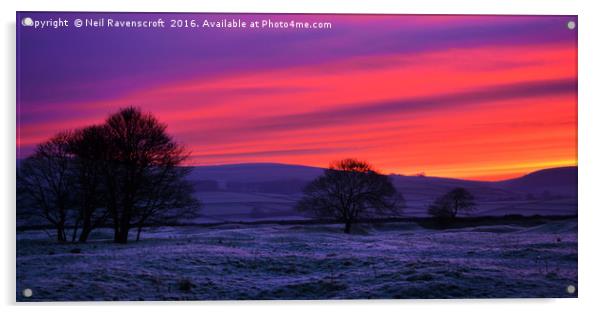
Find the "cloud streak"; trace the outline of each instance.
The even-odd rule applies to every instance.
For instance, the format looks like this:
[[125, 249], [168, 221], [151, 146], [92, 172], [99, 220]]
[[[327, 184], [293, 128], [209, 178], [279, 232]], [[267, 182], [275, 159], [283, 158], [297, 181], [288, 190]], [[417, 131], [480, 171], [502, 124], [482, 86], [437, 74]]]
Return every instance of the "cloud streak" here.
[[484, 106], [488, 103], [505, 100], [519, 99], [560, 95], [575, 95], [577, 90], [577, 82], [573, 79], [565, 79], [563, 80], [522, 82], [514, 84], [495, 86], [469, 91], [444, 95], [436, 95], [412, 99], [400, 99], [391, 101], [372, 103], [340, 105], [335, 109], [283, 116], [272, 117], [253, 123], [247, 127], [257, 130], [278, 130], [309, 127], [323, 125], [330, 125], [354, 123], [357, 119], [364, 120], [374, 118], [380, 119], [384, 116], [395, 116], [399, 114], [424, 114], [432, 110], [454, 107], [461, 111], [463, 106]]

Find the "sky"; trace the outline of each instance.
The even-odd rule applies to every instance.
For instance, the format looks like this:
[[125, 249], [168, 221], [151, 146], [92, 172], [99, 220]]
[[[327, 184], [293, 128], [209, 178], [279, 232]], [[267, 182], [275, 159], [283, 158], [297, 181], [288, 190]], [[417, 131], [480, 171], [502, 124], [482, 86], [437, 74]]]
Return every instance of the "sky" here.
[[190, 151], [189, 165], [212, 165], [242, 163], [271, 162], [326, 167], [333, 160], [350, 157], [366, 160], [383, 173], [414, 174], [493, 181], [516, 177], [539, 169], [577, 165], [577, 29], [568, 29], [568, 21], [578, 22], [575, 16], [282, 15], [50, 13], [18, 13], [18, 20], [26, 16], [35, 20], [89, 18], [129, 20], [186, 19], [217, 21], [227, 19], [315, 22], [331, 22], [330, 29], [229, 29], [189, 28], [141, 29], [72, 27], [41, 29], [17, 25], [17, 158], [26, 158], [38, 144], [60, 131], [102, 122], [110, 113], [127, 106], [139, 107], [168, 125], [167, 131]]

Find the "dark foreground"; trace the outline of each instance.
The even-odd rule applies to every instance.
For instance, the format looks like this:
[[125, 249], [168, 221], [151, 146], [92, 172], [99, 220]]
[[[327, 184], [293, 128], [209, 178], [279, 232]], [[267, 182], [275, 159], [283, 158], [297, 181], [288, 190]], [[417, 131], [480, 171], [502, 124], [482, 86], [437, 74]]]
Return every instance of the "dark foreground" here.
[[[190, 226], [156, 228], [143, 234], [143, 240], [125, 245], [112, 244], [110, 230], [102, 230], [94, 235], [97, 240], [87, 244], [55, 244], [42, 230], [17, 232], [17, 301], [90, 300], [221, 300], [244, 299], [337, 299], [544, 297], [576, 297], [577, 293], [567, 293], [567, 285], [577, 286], [577, 219], [573, 218], [540, 220], [490, 222], [477, 226], [473, 222], [441, 230], [420, 222], [396, 222], [358, 226], [351, 235], [343, 234], [339, 225], [225, 225], [208, 227]], [[33, 291], [32, 297], [26, 298], [20, 293], [28, 287]]]

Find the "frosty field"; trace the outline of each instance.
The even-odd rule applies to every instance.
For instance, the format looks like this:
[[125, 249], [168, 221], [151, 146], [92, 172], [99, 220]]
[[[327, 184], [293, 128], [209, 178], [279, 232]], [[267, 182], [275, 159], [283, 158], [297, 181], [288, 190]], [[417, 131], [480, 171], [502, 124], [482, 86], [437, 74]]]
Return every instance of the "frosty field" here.
[[[575, 297], [577, 293], [567, 294], [567, 285], [577, 286], [577, 222], [575, 218], [556, 220], [542, 218], [521, 223], [504, 223], [440, 230], [423, 228], [416, 222], [402, 222], [359, 225], [351, 235], [343, 233], [340, 225], [323, 224], [283, 225], [276, 224], [164, 227], [146, 230], [141, 241], [123, 245], [111, 243], [111, 230], [98, 230], [89, 244], [57, 244], [43, 230], [17, 232], [17, 301], [70, 300], [192, 300], [259, 299], [479, 298], [492, 297]], [[33, 289], [33, 296], [27, 299], [20, 293], [27, 288]]]

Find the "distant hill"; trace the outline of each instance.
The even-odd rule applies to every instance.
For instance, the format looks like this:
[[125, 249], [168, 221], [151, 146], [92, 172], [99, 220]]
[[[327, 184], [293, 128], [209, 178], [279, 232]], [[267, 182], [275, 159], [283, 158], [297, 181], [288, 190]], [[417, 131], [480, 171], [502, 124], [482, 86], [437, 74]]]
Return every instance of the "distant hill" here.
[[[527, 194], [538, 195], [544, 193], [563, 196], [575, 196], [577, 185], [577, 167], [562, 167], [540, 170], [515, 179], [493, 182], [434, 177], [417, 176], [391, 175], [393, 182], [400, 191], [410, 198], [429, 198], [455, 187], [463, 187], [469, 189], [481, 199], [504, 199], [521, 197]], [[316, 167], [270, 163], [250, 163], [248, 164], [240, 164], [194, 167], [190, 176], [191, 180], [201, 182], [211, 189], [230, 190], [238, 192], [258, 192], [284, 194], [291, 194], [300, 193], [303, 187], [309, 182], [322, 174], [324, 169]], [[206, 184], [212, 180], [215, 184]]]
[[563, 167], [546, 169], [537, 171], [518, 178], [498, 182], [494, 183], [501, 188], [508, 190], [531, 194], [535, 195], [540, 194], [544, 194], [562, 196], [569, 196], [576, 197], [578, 184], [578, 167]]
[[247, 163], [245, 164], [233, 164], [213, 166], [198, 166], [194, 168], [190, 176], [193, 179], [213, 180], [222, 181], [251, 182], [257, 182], [281, 180], [287, 180], [292, 179], [310, 181], [324, 172], [322, 168], [297, 165], [293, 165], [273, 163]]
[[[194, 167], [190, 179], [196, 182], [198, 196], [206, 205], [203, 211], [204, 219], [225, 220], [296, 219], [305, 218], [293, 210], [294, 204], [302, 195], [302, 187], [324, 172], [322, 168], [271, 163], [253, 163], [228, 165]], [[455, 187], [464, 187], [474, 194], [479, 205], [473, 215], [538, 214], [576, 214], [576, 167], [566, 167], [542, 170], [514, 179], [495, 182], [491, 182], [420, 176], [391, 175], [393, 183], [406, 199], [407, 207], [404, 212], [409, 216], [425, 216], [428, 205], [437, 197]]]

